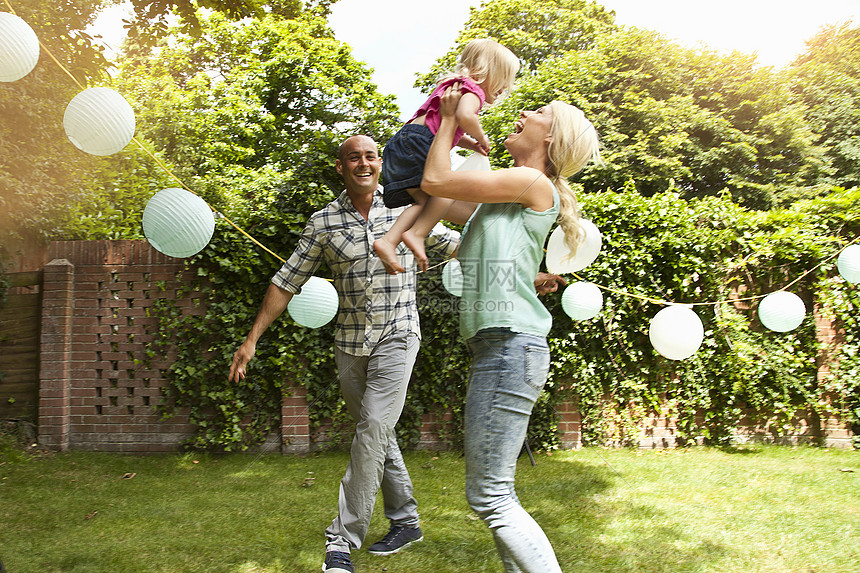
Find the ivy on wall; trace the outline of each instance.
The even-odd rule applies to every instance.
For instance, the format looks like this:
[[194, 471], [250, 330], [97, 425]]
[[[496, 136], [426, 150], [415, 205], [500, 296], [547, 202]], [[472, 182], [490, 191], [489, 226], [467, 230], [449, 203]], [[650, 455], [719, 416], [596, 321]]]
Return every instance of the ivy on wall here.
[[[544, 298], [555, 319], [549, 338], [554, 361], [546, 391], [535, 408], [530, 428], [532, 446], [547, 449], [559, 446], [554, 406], [563, 399], [576, 399], [582, 412], [584, 444], [632, 445], [638, 440], [639, 424], [649, 411], [667, 409], [678, 418], [680, 439], [726, 445], [746, 408], [778, 435], [800, 411], [837, 412], [853, 424], [860, 420], [857, 303], [857, 288], [835, 275], [835, 254], [860, 231], [860, 190], [835, 189], [823, 199], [802, 202], [789, 209], [767, 212], [749, 211], [724, 198], [682, 199], [672, 190], [646, 198], [632, 191], [595, 193], [581, 197], [582, 212], [602, 230], [604, 247], [596, 262], [581, 272], [582, 278], [618, 292], [606, 292], [603, 312], [590, 321], [574, 322], [563, 313], [558, 293]], [[174, 352], [165, 414], [187, 407], [199, 429], [191, 447], [237, 450], [262, 441], [279, 423], [281, 395], [290, 379], [307, 388], [312, 428], [327, 424], [330, 439], [349, 436], [349, 417], [340, 398], [333, 358], [333, 326], [313, 330], [298, 326], [285, 316], [263, 336], [244, 382], [236, 384], [226, 380], [232, 354], [248, 332], [278, 262], [229, 232], [217, 233], [210, 245], [188, 267], [200, 284], [189, 283], [189, 289], [203, 289], [211, 299], [205, 315], [181, 316], [168, 306], [161, 309], [160, 352]], [[455, 298], [442, 288], [440, 268], [420, 277], [418, 297], [424, 340], [397, 433], [405, 446], [417, 444], [422, 413], [448, 409], [454, 414], [449, 442], [462, 445], [462, 415], [469, 358], [458, 332]], [[705, 327], [705, 342], [693, 358], [672, 362], [655, 353], [648, 338], [648, 323], [660, 306], [628, 294], [693, 304]], [[734, 305], [729, 298], [761, 296], [782, 288], [812, 269], [790, 289], [804, 300], [808, 313], [801, 327], [789, 333], [775, 333], [762, 327], [754, 314], [758, 299]], [[843, 338], [837, 365], [829, 380], [818, 381], [816, 359], [819, 353], [812, 310], [815, 305], [835, 318]], [[293, 216], [290, 221], [259, 223], [253, 230], [258, 239], [289, 252], [303, 225]]]

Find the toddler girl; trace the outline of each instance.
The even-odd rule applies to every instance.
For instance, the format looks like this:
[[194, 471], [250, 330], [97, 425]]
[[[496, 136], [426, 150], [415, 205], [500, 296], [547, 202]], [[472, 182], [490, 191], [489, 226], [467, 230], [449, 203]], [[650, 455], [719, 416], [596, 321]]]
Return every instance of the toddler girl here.
[[382, 172], [385, 205], [390, 208], [414, 204], [402, 213], [384, 236], [374, 242], [374, 249], [388, 272], [394, 274], [405, 271], [397, 258], [396, 247], [401, 241], [412, 250], [418, 266], [422, 271], [427, 269], [428, 261], [424, 248], [424, 241], [428, 233], [442, 218], [463, 225], [475, 206], [457, 205], [454, 200], [440, 197], [428, 197], [420, 188], [426, 157], [441, 121], [439, 109], [441, 95], [454, 82], [461, 82], [463, 95], [458, 104], [456, 115], [458, 127], [453, 140], [456, 146], [487, 155], [491, 144], [481, 126], [477, 113], [485, 103], [491, 104], [505, 91], [510, 90], [521, 63], [510, 50], [492, 39], [477, 39], [469, 42], [461, 54], [454, 72], [439, 83], [432, 94], [413, 116], [389, 141], [384, 148]]

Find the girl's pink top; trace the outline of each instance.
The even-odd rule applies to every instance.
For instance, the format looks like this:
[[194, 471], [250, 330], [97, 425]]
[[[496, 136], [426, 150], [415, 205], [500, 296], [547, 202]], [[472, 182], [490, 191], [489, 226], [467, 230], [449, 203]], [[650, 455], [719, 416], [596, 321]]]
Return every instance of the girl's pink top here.
[[[486, 98], [484, 92], [480, 86], [470, 78], [464, 77], [459, 77], [446, 80], [439, 84], [430, 96], [407, 123], [411, 122], [422, 115], [425, 115], [424, 121], [426, 125], [435, 136], [441, 123], [441, 116], [439, 112], [441, 98], [446, 88], [456, 82], [462, 82], [462, 92], [469, 92], [474, 94], [480, 99], [480, 105], [479, 110], [485, 104]], [[458, 126], [453, 139], [452, 147], [456, 145], [465, 132]]]

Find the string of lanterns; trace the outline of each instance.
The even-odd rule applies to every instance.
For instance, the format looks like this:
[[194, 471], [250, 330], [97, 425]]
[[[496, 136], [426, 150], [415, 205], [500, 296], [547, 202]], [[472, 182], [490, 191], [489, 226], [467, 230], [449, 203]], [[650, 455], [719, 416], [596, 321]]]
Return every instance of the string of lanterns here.
[[[154, 249], [172, 257], [189, 257], [201, 251], [210, 241], [214, 233], [216, 217], [221, 217], [247, 237], [280, 260], [285, 261], [214, 209], [182, 184], [183, 188], [167, 188], [156, 193], [147, 203], [142, 218], [143, 233]], [[117, 91], [104, 87], [93, 87], [82, 91], [70, 101], [64, 113], [63, 126], [69, 140], [80, 150], [93, 155], [106, 156], [118, 153], [133, 140], [178, 181], [165, 165], [134, 138], [135, 118], [132, 107]], [[602, 249], [602, 234], [590, 220], [580, 219], [585, 237], [573, 257], [565, 243], [563, 230], [559, 226], [551, 233], [546, 250], [546, 269], [553, 274], [572, 274], [581, 280], [568, 285], [562, 294], [562, 308], [570, 318], [577, 321], [590, 320], [600, 313], [604, 302], [601, 289], [627, 296], [637, 296], [599, 286], [581, 279], [576, 273], [594, 262]], [[656, 351], [670, 360], [683, 360], [695, 354], [703, 341], [704, 331], [701, 320], [690, 305], [639, 297], [665, 306], [652, 319], [649, 326], [649, 338]], [[14, 13], [0, 12], [0, 82], [14, 82], [28, 75], [38, 63], [41, 44], [32, 28]], [[338, 294], [328, 278], [311, 277], [299, 294], [293, 296], [288, 306], [289, 315], [301, 326], [319, 328], [329, 323], [338, 312]], [[764, 326], [777, 332], [788, 332], [799, 326], [805, 317], [806, 307], [798, 296], [784, 289], [764, 296], [758, 307], [758, 316]], [[839, 253], [837, 267], [841, 276], [850, 283], [860, 282], [860, 245], [851, 244]], [[443, 286], [454, 296], [462, 296], [463, 278], [459, 261], [452, 259], [445, 263], [442, 273]], [[488, 157], [475, 153], [459, 165], [457, 170], [491, 170]], [[62, 68], [76, 82], [74, 76]]]
[[[559, 226], [551, 233], [547, 243], [545, 261], [548, 272], [555, 274], [572, 274], [579, 280], [568, 285], [562, 293], [561, 303], [563, 311], [574, 321], [589, 320], [597, 316], [602, 309], [604, 301], [601, 289], [625, 296], [633, 297], [664, 306], [651, 320], [649, 326], [649, 338], [655, 350], [664, 357], [673, 360], [683, 360], [695, 355], [704, 340], [704, 324], [691, 307], [698, 305], [711, 305], [716, 303], [681, 304], [631, 294], [599, 286], [582, 279], [577, 273], [590, 265], [598, 258], [602, 245], [602, 235], [597, 227], [589, 220], [581, 218], [580, 223], [585, 236], [573, 255], [564, 240], [564, 232]], [[751, 298], [762, 298], [757, 310], [760, 321], [767, 328], [776, 332], [788, 332], [798, 327], [805, 319], [806, 309], [801, 298], [785, 289]], [[860, 245], [851, 244], [839, 252], [837, 266], [839, 273], [848, 283], [860, 283]], [[454, 296], [462, 296], [463, 279], [459, 262], [454, 259], [445, 264], [442, 273], [443, 286]]]

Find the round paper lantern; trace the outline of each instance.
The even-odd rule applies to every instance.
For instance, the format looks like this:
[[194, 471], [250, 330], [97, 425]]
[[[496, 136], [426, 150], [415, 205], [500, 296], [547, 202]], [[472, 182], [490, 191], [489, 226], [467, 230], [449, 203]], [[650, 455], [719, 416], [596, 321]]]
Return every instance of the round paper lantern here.
[[856, 283], [860, 282], [860, 245], [855, 244], [847, 247], [841, 252], [837, 260], [837, 267], [840, 274], [845, 280], [851, 283]]
[[563, 292], [561, 301], [563, 310], [571, 318], [578, 321], [591, 319], [599, 313], [603, 305], [603, 296], [599, 288], [592, 283], [580, 281], [569, 285]]
[[5, 12], [0, 12], [0, 82], [11, 82], [19, 80], [31, 72], [38, 62], [40, 50], [39, 40], [31, 27], [21, 18], [13, 14]]
[[180, 258], [196, 254], [206, 246], [213, 235], [215, 224], [214, 213], [204, 200], [191, 192], [178, 188], [167, 188], [155, 194], [148, 202], [144, 210], [142, 223], [144, 234], [151, 245], [157, 250], [169, 256]]
[[786, 291], [778, 291], [768, 295], [759, 303], [758, 314], [760, 320], [764, 326], [771, 330], [779, 332], [786, 332], [797, 328], [802, 322], [805, 316], [806, 310], [804, 303], [797, 295]]
[[595, 225], [589, 220], [580, 218], [579, 222], [585, 231], [585, 238], [579, 245], [575, 255], [567, 259], [570, 251], [564, 240], [564, 232], [559, 225], [551, 234], [547, 245], [546, 260], [547, 269], [550, 273], [561, 274], [580, 271], [591, 264], [597, 257], [601, 249], [602, 241], [602, 235]]
[[695, 354], [703, 341], [704, 331], [702, 323], [699, 317], [690, 307], [681, 305], [672, 305], [662, 309], [652, 318], [649, 329], [649, 337], [652, 345], [659, 354], [671, 360], [683, 360]]
[[330, 322], [337, 313], [339, 304], [338, 294], [332, 283], [319, 277], [312, 276], [302, 287], [301, 292], [293, 296], [288, 304], [289, 315], [300, 325], [311, 328], [319, 328]]
[[456, 168], [457, 171], [490, 171], [491, 167], [488, 156], [475, 152], [466, 158], [465, 161]]
[[456, 259], [451, 259], [444, 265], [442, 272], [442, 280], [444, 288], [451, 294], [457, 297], [461, 297], [463, 288], [463, 277], [460, 262]]
[[130, 104], [117, 92], [109, 88], [96, 87], [84, 90], [75, 96], [68, 105], [65, 111], [63, 123], [67, 136], [76, 147], [87, 153], [99, 156], [106, 156], [119, 152], [132, 140], [135, 130], [135, 116]]

